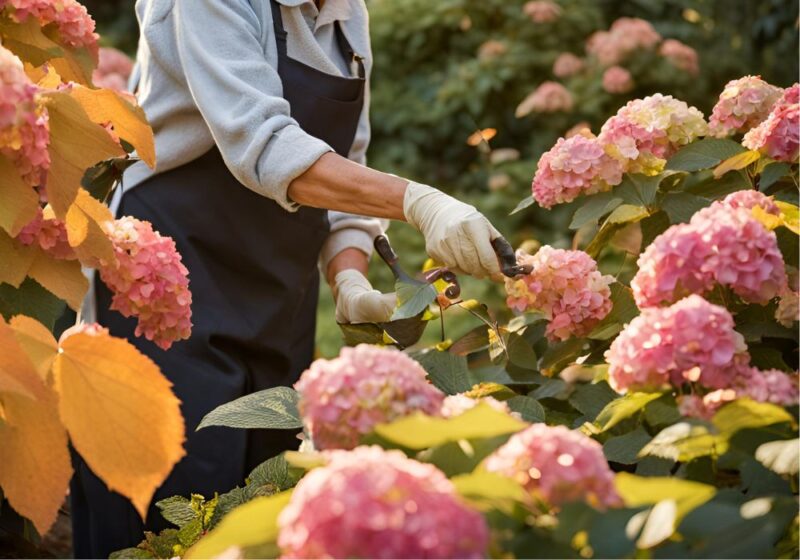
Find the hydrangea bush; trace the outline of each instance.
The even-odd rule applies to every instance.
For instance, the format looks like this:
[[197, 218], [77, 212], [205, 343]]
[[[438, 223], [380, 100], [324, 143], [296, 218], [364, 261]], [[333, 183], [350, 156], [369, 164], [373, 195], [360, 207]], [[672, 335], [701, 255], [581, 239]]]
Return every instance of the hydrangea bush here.
[[[174, 545], [185, 556], [457, 557], [792, 557], [797, 555], [798, 395], [798, 233], [796, 128], [797, 86], [782, 90], [750, 76], [728, 83], [709, 119], [681, 99], [659, 94], [628, 102], [594, 134], [584, 131], [560, 140], [540, 159], [527, 204], [548, 208], [572, 204], [574, 239], [570, 250], [528, 241], [516, 254], [517, 264], [530, 266], [529, 273], [505, 280], [506, 305], [516, 316], [505, 324], [477, 301], [451, 300], [436, 311], [467, 310], [479, 324], [464, 337], [429, 347], [401, 351], [365, 345], [343, 349], [338, 359], [315, 361], [293, 390], [267, 389], [258, 405], [283, 411], [282, 418], [262, 427], [304, 427], [301, 447], [270, 460], [269, 472], [292, 472], [302, 477], [296, 487], [275, 474], [273, 493], [241, 505], [195, 543]], [[651, 27], [628, 20], [592, 42], [593, 55], [613, 65], [633, 49], [656, 48], [660, 41]], [[238, 534], [243, 523], [266, 525], [265, 536], [244, 542]], [[119, 556], [158, 556], [153, 538]], [[691, 68], [691, 58], [677, 46], [660, 44], [676, 63]], [[529, 5], [530, 18], [551, 18], [560, 15], [540, 1]], [[751, 143], [755, 131], [770, 128], [758, 145]], [[241, 401], [237, 415], [258, 414]], [[574, 71], [574, 60], [562, 59], [563, 73]], [[429, 297], [433, 309], [445, 294]]]

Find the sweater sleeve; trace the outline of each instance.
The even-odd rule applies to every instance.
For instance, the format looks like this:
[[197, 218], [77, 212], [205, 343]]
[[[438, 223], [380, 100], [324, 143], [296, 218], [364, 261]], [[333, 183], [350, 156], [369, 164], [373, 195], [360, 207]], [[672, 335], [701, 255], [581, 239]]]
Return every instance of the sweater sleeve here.
[[299, 207], [286, 195], [289, 184], [332, 148], [322, 141], [305, 133], [290, 115], [288, 103], [283, 97], [281, 80], [275, 68], [267, 62], [260, 39], [261, 34], [260, 23], [249, 2], [238, 0], [175, 0], [173, 14], [178, 54], [188, 88], [230, 171], [245, 186], [277, 202], [288, 211], [294, 211]]

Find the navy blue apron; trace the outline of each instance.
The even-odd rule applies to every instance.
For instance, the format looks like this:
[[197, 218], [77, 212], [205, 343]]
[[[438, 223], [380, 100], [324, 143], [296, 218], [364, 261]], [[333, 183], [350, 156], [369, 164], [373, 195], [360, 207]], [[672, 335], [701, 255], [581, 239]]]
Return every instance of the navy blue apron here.
[[[202, 494], [208, 498], [242, 484], [246, 475], [261, 462], [299, 444], [296, 431], [213, 428], [194, 431], [203, 416], [216, 407], [250, 393], [272, 387], [292, 385], [313, 359], [316, 309], [319, 285], [318, 256], [329, 231], [326, 210], [303, 207], [293, 214], [239, 183], [228, 169], [216, 147], [195, 161], [151, 178], [123, 196], [119, 213], [150, 221], [158, 232], [173, 238], [188, 270], [193, 298], [193, 329], [191, 339], [176, 343], [168, 352], [133, 334], [136, 321], [109, 310], [111, 295], [102, 282], [96, 282], [98, 319], [113, 335], [129, 339], [137, 348], [155, 361], [173, 384], [186, 424], [186, 454], [157, 492], [152, 502], [174, 495]], [[278, 70], [293, 119], [308, 133], [328, 143], [338, 153], [346, 158], [353, 143], [363, 106], [365, 81], [363, 67], [336, 21], [335, 32], [344, 57], [358, 62], [358, 77], [332, 76], [289, 58], [279, 4], [271, 1], [279, 60]], [[70, 488], [75, 558], [107, 558], [110, 552], [139, 544], [145, 530], [158, 531], [168, 526], [152, 504], [144, 525], [126, 498], [108, 490], [81, 458], [74, 454], [75, 475]]]

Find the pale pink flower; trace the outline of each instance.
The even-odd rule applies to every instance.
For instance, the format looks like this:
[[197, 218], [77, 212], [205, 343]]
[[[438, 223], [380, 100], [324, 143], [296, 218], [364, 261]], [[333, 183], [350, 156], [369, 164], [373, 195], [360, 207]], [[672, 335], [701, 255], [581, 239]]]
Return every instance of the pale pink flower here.
[[554, 2], [550, 0], [530, 0], [523, 5], [523, 13], [529, 17], [535, 23], [550, 23], [558, 19], [562, 13], [562, 8]]
[[662, 170], [667, 159], [681, 147], [706, 134], [707, 126], [700, 111], [673, 97], [656, 94], [643, 99], [631, 100], [603, 125], [598, 140], [605, 146], [607, 151], [624, 163], [626, 171], [634, 173], [656, 174]]
[[36, 18], [42, 27], [51, 23], [55, 25], [64, 44], [71, 47], [85, 47], [93, 53], [97, 53], [97, 42], [99, 37], [95, 30], [95, 22], [88, 13], [85, 7], [76, 0], [0, 0], [0, 9], [8, 12], [13, 20], [19, 22], [24, 22], [30, 17]]
[[723, 205], [733, 208], [742, 208], [750, 210], [757, 206], [761, 207], [766, 213], [778, 216], [781, 212], [771, 196], [767, 196], [757, 190], [751, 189], [742, 190], [734, 192], [726, 196], [722, 201]]
[[460, 393], [446, 397], [443, 399], [440, 415], [446, 418], [450, 418], [461, 415], [481, 403], [485, 403], [492, 408], [498, 411], [513, 415], [507, 404], [490, 396], [476, 399]]
[[563, 504], [576, 501], [584, 501], [595, 507], [603, 509], [623, 505], [614, 487], [614, 476], [604, 456], [602, 447], [599, 443], [577, 431], [573, 431], [563, 426], [548, 426], [544, 424], [534, 424], [513, 436], [487, 458], [484, 464], [486, 470], [508, 476], [521, 484], [535, 497], [556, 510]]
[[38, 89], [25, 74], [21, 61], [4, 47], [0, 46], [0, 154], [10, 157], [25, 183], [35, 187], [43, 184], [50, 164], [49, 145], [49, 124], [47, 111], [39, 100]]
[[574, 75], [580, 72], [584, 67], [584, 61], [580, 58], [572, 53], [568, 52], [564, 52], [559, 55], [555, 61], [552, 70], [554, 75], [559, 78], [566, 78]]
[[541, 156], [532, 183], [532, 194], [537, 203], [544, 208], [550, 208], [557, 204], [571, 201], [580, 196], [606, 191], [621, 182], [623, 170], [619, 161], [607, 154], [598, 140], [588, 135], [579, 134], [566, 139], [560, 138], [552, 149]]
[[165, 350], [171, 347], [173, 342], [188, 338], [191, 333], [191, 310], [192, 296], [189, 288], [188, 271], [184, 265], [173, 240], [154, 231], [150, 223], [130, 217], [124, 217], [115, 221], [105, 223], [106, 232], [114, 247], [116, 264], [102, 263], [99, 268], [100, 278], [113, 293], [111, 308], [125, 316], [139, 318], [135, 334], [147, 338]]
[[518, 118], [523, 117], [533, 112], [538, 113], [568, 112], [572, 110], [574, 101], [570, 92], [561, 83], [550, 81], [545, 81], [537, 87], [537, 89], [529, 95], [520, 103], [516, 109], [515, 114]]
[[699, 65], [698, 54], [696, 50], [680, 41], [673, 39], [666, 39], [661, 45], [659, 49], [659, 54], [663, 57], [670, 61], [672, 65], [694, 76], [699, 75]]
[[764, 81], [758, 76], [745, 76], [736, 80], [729, 81], [725, 87], [712, 111], [709, 123], [709, 134], [718, 137], [725, 137], [733, 134], [746, 132], [758, 125], [767, 118], [776, 102], [780, 99], [782, 92], [781, 88], [773, 86]]
[[454, 486], [439, 469], [432, 465], [409, 459], [400, 451], [362, 446], [350, 451], [324, 452], [327, 464], [312, 470], [296, 485], [288, 504], [278, 516], [279, 533], [277, 543], [282, 552], [282, 558], [484, 558], [489, 544], [489, 531], [483, 516], [466, 505], [457, 494]]
[[605, 91], [612, 94], [623, 94], [632, 90], [634, 86], [632, 77], [629, 71], [619, 66], [611, 66], [604, 71], [602, 78], [602, 86]]
[[607, 66], [618, 64], [633, 52], [640, 50], [650, 50], [661, 41], [661, 37], [648, 21], [636, 18], [620, 18], [614, 22], [608, 31], [599, 31], [590, 36], [586, 44], [586, 52], [595, 57], [602, 65]]
[[710, 303], [698, 295], [691, 295], [666, 308], [648, 308], [630, 322], [614, 341], [605, 356], [609, 364], [609, 384], [618, 392], [659, 389], [670, 384], [679, 387], [688, 381], [713, 389], [730, 387], [740, 364], [746, 364], [749, 359], [743, 337], [735, 331], [733, 318], [725, 308]]
[[398, 350], [363, 344], [352, 348], [343, 348], [338, 358], [330, 360], [318, 359], [303, 373], [295, 386], [300, 395], [299, 409], [306, 428], [318, 449], [350, 449], [358, 445], [360, 437], [370, 432], [377, 424], [386, 423], [418, 411], [431, 415], [438, 415], [445, 395], [428, 382], [425, 371], [417, 362]]
[[36, 244], [49, 255], [57, 259], [72, 260], [77, 258], [74, 250], [69, 243], [65, 224], [50, 213], [46, 218], [41, 207], [35, 218], [21, 229], [17, 237], [21, 244], [28, 246]]
[[133, 61], [123, 52], [113, 48], [103, 47], [99, 49], [99, 63], [93, 74], [92, 78], [95, 86], [110, 89], [121, 92], [127, 92], [127, 86], [128, 80], [133, 69]]
[[754, 368], [744, 368], [735, 382], [734, 387], [739, 397], [746, 397], [759, 402], [766, 402], [783, 406], [791, 406], [798, 404], [798, 377], [797, 373], [788, 374], [777, 369], [761, 370]]
[[549, 322], [545, 333], [552, 340], [564, 340], [572, 336], [585, 336], [613, 309], [609, 287], [614, 278], [600, 273], [594, 260], [583, 251], [566, 250], [543, 246], [532, 256], [520, 251], [516, 252], [519, 264], [528, 264], [533, 267], [531, 273], [522, 277], [506, 278], [507, 306], [516, 311], [538, 311], [544, 314]]
[[774, 106], [768, 117], [760, 124], [745, 134], [742, 144], [749, 149], [758, 150], [775, 160], [790, 163], [797, 163], [800, 158], [800, 105], [797, 100], [800, 95], [800, 84], [796, 84], [786, 90], [781, 98]]

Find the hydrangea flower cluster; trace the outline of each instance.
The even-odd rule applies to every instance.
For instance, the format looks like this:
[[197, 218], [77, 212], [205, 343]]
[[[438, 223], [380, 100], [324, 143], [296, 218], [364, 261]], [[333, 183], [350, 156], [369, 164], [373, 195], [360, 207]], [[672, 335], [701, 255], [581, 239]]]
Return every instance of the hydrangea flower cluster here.
[[88, 13], [85, 7], [76, 0], [0, 0], [0, 10], [7, 10], [13, 20], [21, 23], [32, 17], [36, 18], [42, 26], [55, 24], [62, 40], [67, 46], [79, 48], [84, 47], [93, 52], [97, 52], [97, 44], [99, 37], [95, 30], [95, 22]]
[[514, 479], [535, 496], [550, 506], [556, 508], [563, 504], [574, 501], [585, 501], [595, 507], [602, 508], [619, 506], [622, 502], [614, 487], [614, 476], [605, 458], [600, 444], [579, 432], [570, 430], [564, 426], [548, 426], [544, 424], [535, 424], [513, 435], [508, 441], [489, 456], [484, 464], [487, 471], [499, 473]]
[[587, 53], [595, 57], [603, 65], [608, 66], [620, 63], [630, 54], [638, 50], [648, 50], [653, 48], [663, 39], [648, 21], [642, 19], [624, 17], [615, 21], [608, 31], [597, 31], [587, 41], [586, 47]]
[[523, 117], [533, 112], [538, 113], [568, 112], [572, 110], [574, 102], [571, 94], [561, 83], [550, 81], [545, 81], [537, 87], [535, 91], [529, 95], [520, 103], [515, 112], [516, 117]]
[[96, 87], [111, 89], [120, 92], [127, 92], [127, 86], [128, 80], [133, 69], [133, 61], [123, 52], [113, 48], [105, 47], [99, 48], [99, 63], [93, 74], [92, 79]]
[[623, 161], [627, 171], [635, 173], [656, 174], [662, 170], [667, 159], [682, 146], [707, 133], [707, 125], [700, 111], [673, 97], [657, 94], [643, 98], [630, 101], [603, 125], [598, 139], [612, 155]]
[[50, 213], [46, 217], [41, 207], [36, 217], [22, 228], [16, 238], [24, 245], [28, 246], [36, 244], [49, 255], [57, 259], [72, 260], [77, 258], [74, 250], [69, 244], [65, 224]]
[[602, 86], [605, 91], [612, 94], [622, 94], [630, 91], [634, 88], [634, 83], [630, 72], [624, 68], [615, 65], [608, 68], [604, 71], [602, 78]]
[[410, 459], [398, 450], [387, 451], [375, 446], [325, 453], [328, 463], [309, 472], [297, 485], [288, 504], [278, 516], [279, 534], [277, 542], [284, 558], [485, 558], [490, 533], [483, 516], [463, 503], [457, 495], [453, 485], [437, 467]]
[[744, 189], [746, 190], [737, 191], [726, 196], [720, 204], [732, 208], [743, 208], [747, 210], [752, 210], [756, 205], [769, 214], [780, 215], [780, 210], [773, 200], [773, 198], [753, 189]]
[[565, 52], [559, 55], [554, 62], [552, 71], [555, 76], [559, 78], [566, 78], [574, 75], [580, 72], [584, 67], [584, 61], [573, 53]]
[[523, 5], [523, 13], [529, 17], [535, 23], [550, 23], [559, 19], [562, 13], [562, 8], [557, 4], [550, 0], [530, 0]]
[[749, 149], [759, 151], [776, 160], [791, 163], [797, 163], [800, 158], [800, 105], [797, 100], [800, 95], [800, 84], [795, 84], [783, 92], [783, 96], [777, 101], [768, 117], [760, 124], [745, 134], [742, 144]]
[[520, 264], [528, 264], [533, 267], [531, 273], [523, 277], [505, 280], [508, 307], [519, 312], [533, 310], [542, 312], [549, 321], [545, 334], [552, 340], [564, 340], [572, 336], [583, 336], [592, 330], [613, 308], [609, 285], [613, 282], [613, 278], [598, 271], [596, 262], [583, 251], [565, 250], [544, 246], [532, 256], [518, 250], [517, 259]]
[[442, 417], [449, 418], [458, 416], [466, 412], [481, 403], [485, 403], [495, 410], [509, 414], [514, 415], [506, 403], [498, 400], [490, 396], [476, 399], [462, 394], [450, 395], [444, 398], [440, 412]]
[[632, 320], [612, 343], [605, 356], [609, 366], [609, 384], [617, 391], [658, 389], [671, 384], [678, 387], [689, 381], [714, 389], [730, 387], [737, 374], [737, 367], [750, 361], [743, 337], [735, 331], [733, 318], [725, 308], [710, 303], [698, 295], [690, 295], [669, 307], [644, 309], [641, 314]]
[[590, 194], [609, 190], [611, 186], [619, 184], [622, 179], [623, 169], [619, 161], [608, 154], [598, 140], [589, 134], [577, 134], [567, 139], [560, 138], [552, 149], [541, 156], [532, 183], [532, 194], [537, 203], [544, 208], [550, 208], [557, 204], [571, 201], [581, 195]]
[[304, 372], [294, 387], [300, 393], [299, 409], [308, 433], [317, 449], [351, 449], [357, 446], [360, 437], [372, 430], [376, 424], [389, 422], [419, 410], [429, 415], [439, 415], [445, 395], [427, 381], [425, 371], [417, 362], [398, 350], [362, 344], [353, 348], [344, 348], [338, 357], [332, 360], [318, 359]]
[[4, 47], [0, 46], [0, 152], [11, 159], [25, 182], [32, 186], [43, 185], [50, 162], [49, 149], [49, 128], [48, 113], [38, 100], [38, 89], [25, 74], [21, 61]]
[[709, 134], [716, 137], [725, 137], [733, 134], [746, 132], [759, 124], [766, 119], [775, 103], [780, 99], [782, 92], [781, 88], [770, 85], [758, 76], [746, 76], [728, 82], [725, 87], [712, 111], [709, 121]]
[[113, 264], [103, 264], [99, 269], [101, 279], [113, 293], [111, 307], [127, 317], [135, 316], [139, 320], [134, 334], [147, 338], [166, 351], [176, 341], [188, 338], [191, 332], [191, 310], [192, 296], [189, 289], [188, 272], [171, 238], [162, 236], [154, 231], [150, 223], [130, 217], [124, 217], [115, 221], [105, 223], [106, 232], [112, 242], [117, 262]]
[[680, 41], [673, 39], [666, 39], [659, 48], [659, 55], [667, 59], [673, 66], [694, 76], [699, 75], [699, 63], [698, 54], [696, 50]]

